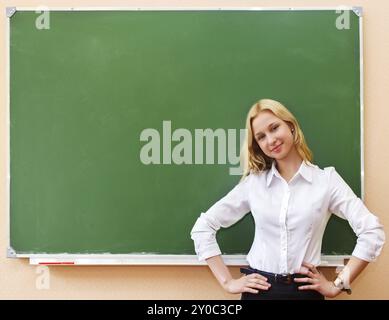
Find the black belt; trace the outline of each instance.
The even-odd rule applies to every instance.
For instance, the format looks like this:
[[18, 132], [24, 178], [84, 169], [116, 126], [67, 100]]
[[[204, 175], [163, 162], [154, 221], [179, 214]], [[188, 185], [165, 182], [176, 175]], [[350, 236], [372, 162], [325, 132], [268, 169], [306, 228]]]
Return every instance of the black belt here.
[[294, 284], [292, 283], [298, 284], [293, 280], [296, 278], [301, 278], [306, 277], [306, 275], [295, 273], [297, 274], [289, 274], [291, 273], [284, 274], [280, 274], [267, 272], [255, 269], [250, 267], [245, 267], [247, 268], [240, 268], [240, 272], [245, 274], [247, 275], [248, 274], [257, 273], [264, 276], [268, 279], [268, 282], [277, 283], [290, 284]]

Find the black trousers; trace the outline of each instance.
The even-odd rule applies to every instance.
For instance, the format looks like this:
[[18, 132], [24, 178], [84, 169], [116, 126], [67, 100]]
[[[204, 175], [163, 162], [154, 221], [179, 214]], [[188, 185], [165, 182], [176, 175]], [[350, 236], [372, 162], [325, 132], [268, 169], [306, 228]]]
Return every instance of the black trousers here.
[[[302, 283], [298, 282], [286, 283], [275, 279], [275, 275], [271, 273], [265, 272], [249, 267], [247, 268], [240, 268], [241, 272], [245, 274], [258, 273], [264, 276], [269, 280], [266, 281], [272, 285], [268, 290], [255, 289], [260, 291], [257, 293], [252, 293], [244, 292], [241, 296], [241, 300], [323, 300], [326, 298], [321, 294], [314, 290], [299, 290], [298, 287], [304, 285], [311, 284], [309, 283]], [[301, 274], [296, 274], [293, 276], [300, 278], [307, 277]]]

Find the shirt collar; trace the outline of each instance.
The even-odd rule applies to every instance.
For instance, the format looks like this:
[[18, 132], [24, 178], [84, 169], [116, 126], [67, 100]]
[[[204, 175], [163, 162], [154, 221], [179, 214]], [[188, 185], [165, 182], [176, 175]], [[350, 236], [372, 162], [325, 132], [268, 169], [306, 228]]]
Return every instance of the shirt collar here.
[[[310, 162], [308, 160], [306, 164], [304, 160], [303, 160], [297, 173], [310, 183], [312, 182], [312, 171], [315, 166]], [[278, 178], [283, 179], [278, 171], [276, 167], [276, 162], [277, 161], [273, 160], [272, 165], [269, 171], [268, 170], [267, 178], [266, 183], [267, 181], [267, 187], [269, 186], [272, 181], [273, 177], [273, 176], [277, 176]]]

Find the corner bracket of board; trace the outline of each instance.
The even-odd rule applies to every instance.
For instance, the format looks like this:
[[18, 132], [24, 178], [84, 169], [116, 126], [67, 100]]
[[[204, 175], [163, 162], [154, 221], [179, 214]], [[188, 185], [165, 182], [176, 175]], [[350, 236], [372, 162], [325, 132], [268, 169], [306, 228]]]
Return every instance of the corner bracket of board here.
[[7, 258], [17, 258], [17, 255], [15, 251], [12, 247], [8, 247], [7, 250]]
[[361, 17], [363, 14], [363, 8], [360, 6], [356, 6], [352, 7], [353, 12], [358, 16]]
[[6, 7], [6, 15], [8, 18], [12, 17], [15, 13], [16, 11], [16, 7]]

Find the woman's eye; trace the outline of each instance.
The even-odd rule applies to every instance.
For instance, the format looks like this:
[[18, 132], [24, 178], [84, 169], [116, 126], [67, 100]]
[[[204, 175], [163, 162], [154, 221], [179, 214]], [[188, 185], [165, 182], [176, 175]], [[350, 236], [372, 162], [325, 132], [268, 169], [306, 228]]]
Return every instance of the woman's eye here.
[[273, 131], [278, 128], [278, 124], [277, 126], [273, 127]]

